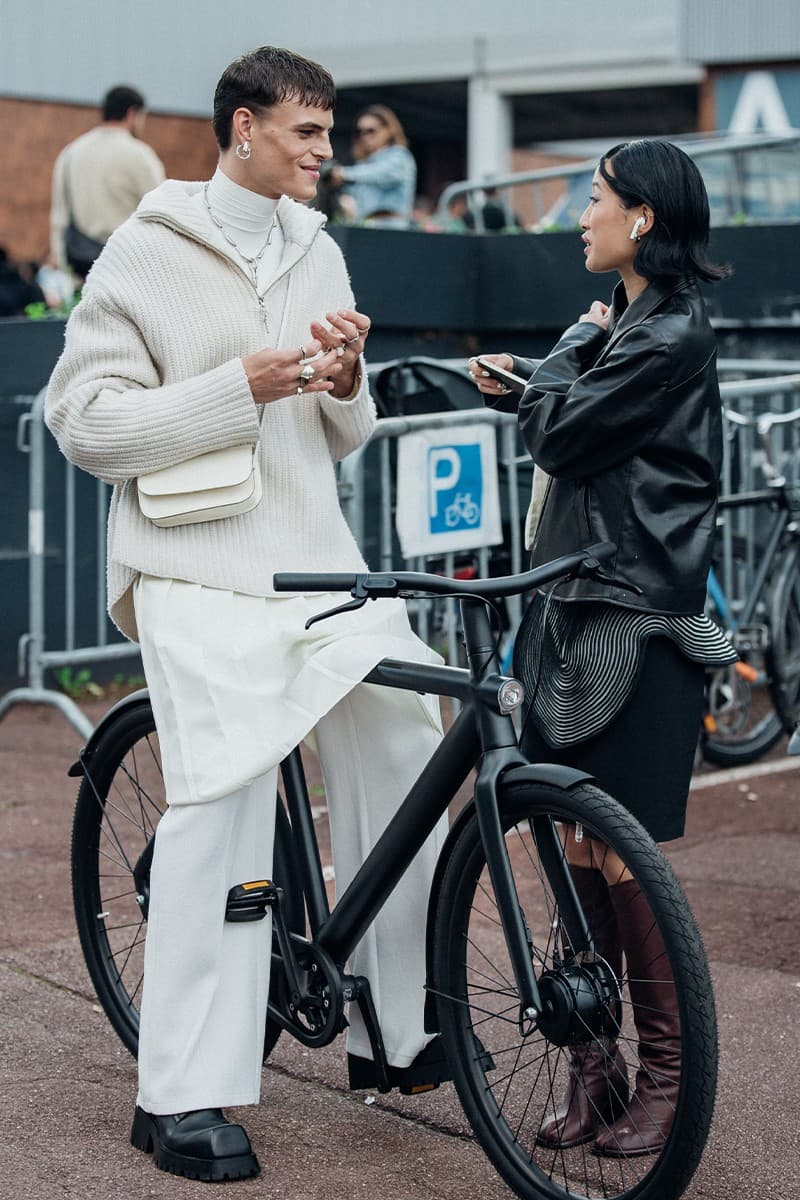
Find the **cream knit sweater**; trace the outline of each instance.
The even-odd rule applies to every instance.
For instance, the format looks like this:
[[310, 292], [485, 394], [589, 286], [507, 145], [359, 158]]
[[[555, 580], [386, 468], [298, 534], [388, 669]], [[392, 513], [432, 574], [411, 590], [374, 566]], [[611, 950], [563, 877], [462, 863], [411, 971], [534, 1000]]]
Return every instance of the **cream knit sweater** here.
[[64, 238], [70, 207], [76, 225], [82, 232], [102, 242], [134, 212], [143, 196], [165, 180], [163, 165], [153, 149], [120, 125], [103, 123], [70, 143], [59, 155], [54, 165], [51, 204], [51, 257], [56, 266], [66, 269]]
[[[271, 575], [280, 570], [361, 571], [366, 566], [339, 508], [334, 463], [368, 439], [376, 418], [365, 380], [351, 399], [339, 400], [327, 395], [291, 396], [261, 407], [254, 404], [241, 357], [264, 347], [295, 348], [310, 340], [309, 323], [330, 311], [353, 306], [353, 297], [341, 252], [322, 228], [324, 217], [283, 196], [277, 210], [285, 241], [280, 267], [265, 294], [266, 331], [253, 286], [232, 249], [229, 256], [216, 246], [209, 218], [193, 199], [202, 184], [168, 181], [144, 198], [135, 215], [114, 233], [90, 274], [81, 301], [68, 321], [65, 348], [49, 383], [45, 419], [68, 460], [114, 485], [108, 524], [108, 606], [112, 619], [127, 637], [137, 639], [131, 587], [138, 572], [264, 596], [274, 594]], [[255, 442], [259, 437], [264, 499], [252, 512], [227, 519], [165, 529], [154, 526], [139, 512], [136, 476], [223, 447]]]

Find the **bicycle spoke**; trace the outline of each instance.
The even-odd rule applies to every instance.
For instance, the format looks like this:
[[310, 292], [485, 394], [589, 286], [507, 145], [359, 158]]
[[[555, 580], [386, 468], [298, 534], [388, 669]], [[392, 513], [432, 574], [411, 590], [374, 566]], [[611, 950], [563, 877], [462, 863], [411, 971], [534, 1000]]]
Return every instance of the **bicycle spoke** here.
[[[665, 954], [656, 909], [641, 901], [646, 889], [631, 884], [632, 864], [614, 840], [620, 828], [616, 814], [605, 837], [586, 818], [540, 812], [529, 819], [507, 819], [506, 842], [530, 953], [541, 992], [542, 1009], [534, 1029], [519, 1030], [517, 990], [477, 826], [464, 831], [447, 872], [437, 923], [437, 984], [437, 1005], [461, 1100], [479, 1138], [511, 1186], [529, 1197], [612, 1200], [632, 1191], [646, 1200], [675, 1200], [697, 1156], [697, 1127], [707, 1130], [711, 1110], [698, 1090], [676, 1102], [673, 1077], [663, 1074], [659, 1045], [635, 1027], [632, 991], [638, 996], [637, 1020], [649, 1022], [660, 1013], [672, 1016], [658, 996], [677, 977]], [[633, 1155], [624, 1147], [612, 1158], [617, 1119], [629, 1105], [628, 1087], [648, 1085], [630, 1118], [628, 1138], [645, 1144], [664, 1125], [678, 1124], [682, 1150], [662, 1177], [662, 1151]], [[641, 944], [634, 972], [616, 962], [603, 925], [610, 887], [619, 887], [620, 909], [639, 912]], [[569, 872], [594, 952], [573, 950], [557, 897], [572, 897], [555, 872]], [[591, 864], [579, 879], [566, 860], [574, 837]], [[665, 891], [667, 865], [651, 842], [645, 860]], [[472, 1037], [478, 1037], [486, 1054], [467, 1058]], [[699, 938], [691, 972], [704, 970]], [[682, 903], [676, 896], [661, 906], [661, 918]], [[594, 1153], [595, 1139], [604, 1133], [610, 1149]], [[560, 1131], [569, 1117], [572, 1133], [562, 1142]], [[609, 871], [612, 850], [622, 864]]]

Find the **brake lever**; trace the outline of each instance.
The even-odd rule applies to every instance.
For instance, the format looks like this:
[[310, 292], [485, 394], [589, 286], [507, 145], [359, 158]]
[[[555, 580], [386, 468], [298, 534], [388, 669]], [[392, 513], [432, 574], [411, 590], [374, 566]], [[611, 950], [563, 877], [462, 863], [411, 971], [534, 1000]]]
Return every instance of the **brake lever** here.
[[363, 578], [359, 578], [351, 593], [352, 600], [332, 609], [315, 615], [308, 619], [304, 625], [307, 631], [313, 624], [338, 614], [359, 609], [365, 604], [370, 595], [367, 589]]

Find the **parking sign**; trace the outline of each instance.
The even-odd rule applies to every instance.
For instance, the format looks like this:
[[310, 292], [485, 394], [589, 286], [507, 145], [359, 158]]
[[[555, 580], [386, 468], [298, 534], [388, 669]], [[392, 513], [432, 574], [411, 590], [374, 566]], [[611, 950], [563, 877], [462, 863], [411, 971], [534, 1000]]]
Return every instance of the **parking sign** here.
[[470, 444], [433, 446], [428, 448], [427, 478], [429, 509], [429, 533], [441, 533], [459, 529], [473, 529], [480, 524], [483, 487], [480, 444], [475, 442]]
[[495, 430], [490, 426], [461, 426], [438, 430], [427, 430], [404, 435], [399, 439], [397, 477], [397, 529], [404, 557], [441, 553], [500, 543], [502, 538], [497, 480]]

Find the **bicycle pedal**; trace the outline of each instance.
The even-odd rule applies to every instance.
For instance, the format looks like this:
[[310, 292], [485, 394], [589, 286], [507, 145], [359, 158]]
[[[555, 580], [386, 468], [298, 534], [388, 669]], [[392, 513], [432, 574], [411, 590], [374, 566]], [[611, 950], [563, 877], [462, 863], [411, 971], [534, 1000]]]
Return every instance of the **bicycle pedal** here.
[[276, 904], [281, 892], [270, 880], [256, 880], [237, 885], [229, 889], [226, 906], [225, 920], [232, 922], [244, 922], [261, 920], [266, 916], [267, 910]]

